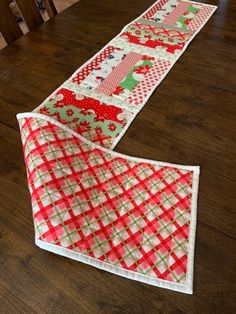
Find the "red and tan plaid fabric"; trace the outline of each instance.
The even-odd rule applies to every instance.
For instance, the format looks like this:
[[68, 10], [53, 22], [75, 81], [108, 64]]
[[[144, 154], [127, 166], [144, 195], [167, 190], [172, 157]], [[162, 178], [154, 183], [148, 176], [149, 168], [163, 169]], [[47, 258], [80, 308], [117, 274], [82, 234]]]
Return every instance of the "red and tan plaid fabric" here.
[[38, 116], [19, 119], [28, 178], [29, 189], [31, 193], [36, 239], [77, 252], [110, 264], [116, 267], [135, 272], [158, 279], [182, 284], [186, 282], [192, 202], [193, 180], [194, 170], [166, 165], [162, 166], [157, 163], [137, 160], [95, 147], [81, 137], [71, 134], [48, 118]]

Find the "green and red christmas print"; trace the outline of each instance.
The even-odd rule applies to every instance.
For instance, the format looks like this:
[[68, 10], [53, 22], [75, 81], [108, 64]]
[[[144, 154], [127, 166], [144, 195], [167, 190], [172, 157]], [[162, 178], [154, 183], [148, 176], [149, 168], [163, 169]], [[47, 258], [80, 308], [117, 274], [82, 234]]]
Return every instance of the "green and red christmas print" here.
[[92, 142], [96, 143], [104, 147], [110, 147], [119, 135], [131, 117], [131, 114], [118, 107], [102, 103], [95, 99], [78, 94], [64, 88], [60, 88], [42, 107], [39, 108], [39, 113], [53, 117], [60, 122]]

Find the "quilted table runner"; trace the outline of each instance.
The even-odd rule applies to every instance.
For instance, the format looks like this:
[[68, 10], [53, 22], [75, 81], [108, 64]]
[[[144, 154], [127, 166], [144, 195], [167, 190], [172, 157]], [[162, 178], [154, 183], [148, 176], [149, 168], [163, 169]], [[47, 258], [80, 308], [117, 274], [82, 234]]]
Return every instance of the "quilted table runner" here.
[[128, 25], [100, 51], [79, 69], [34, 111], [17, 115], [20, 127], [29, 188], [32, 204], [36, 244], [43, 249], [77, 260], [125, 277], [157, 286], [192, 294], [194, 248], [199, 170], [199, 166], [185, 166], [131, 157], [114, 152], [113, 149], [157, 86], [163, 79], [194, 37], [204, 25], [216, 9], [215, 6], [185, 0], [159, 0], [144, 13]]

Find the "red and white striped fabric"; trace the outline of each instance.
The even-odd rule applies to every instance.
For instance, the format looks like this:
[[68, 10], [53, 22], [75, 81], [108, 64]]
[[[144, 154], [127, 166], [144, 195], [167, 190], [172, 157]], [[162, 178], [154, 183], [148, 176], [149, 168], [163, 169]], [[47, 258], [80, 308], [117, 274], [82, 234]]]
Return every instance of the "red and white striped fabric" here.
[[170, 25], [175, 25], [176, 21], [178, 20], [179, 16], [181, 16], [191, 4], [190, 2], [182, 1], [181, 1], [175, 9], [168, 15], [167, 15], [163, 21], [163, 23]]
[[134, 65], [142, 58], [142, 55], [135, 52], [130, 52], [115, 68], [110, 74], [96, 89], [96, 91], [101, 93], [103, 94], [110, 95], [115, 88], [125, 77], [129, 72]]

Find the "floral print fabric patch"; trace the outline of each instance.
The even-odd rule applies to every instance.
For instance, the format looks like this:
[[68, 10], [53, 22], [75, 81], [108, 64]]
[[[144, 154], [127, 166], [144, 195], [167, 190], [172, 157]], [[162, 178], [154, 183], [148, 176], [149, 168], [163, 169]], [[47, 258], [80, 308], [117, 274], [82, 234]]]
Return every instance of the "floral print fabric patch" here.
[[186, 293], [192, 293], [194, 248], [199, 170], [198, 166], [185, 166], [141, 159], [118, 154], [113, 150], [145, 103], [164, 78], [195, 36], [214, 12], [217, 7], [191, 1], [177, 0], [159, 0], [144, 13], [128, 25], [98, 53], [82, 66], [38, 107], [32, 113], [18, 114], [30, 192], [32, 202], [36, 244], [42, 248], [94, 266], [125, 277], [161, 287]]
[[131, 113], [127, 112], [121, 108], [103, 103], [96, 99], [84, 96], [73, 92], [64, 88], [60, 88], [39, 110], [40, 113], [53, 117], [60, 122], [66, 125], [71, 129], [93, 142], [105, 147], [110, 148], [114, 138], [118, 137], [123, 128], [130, 119]]

